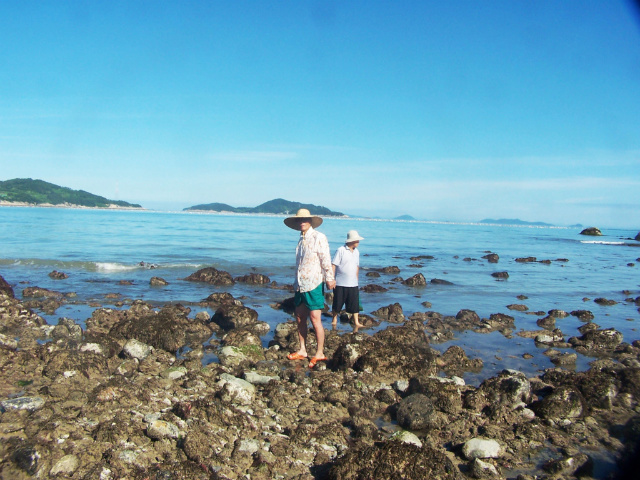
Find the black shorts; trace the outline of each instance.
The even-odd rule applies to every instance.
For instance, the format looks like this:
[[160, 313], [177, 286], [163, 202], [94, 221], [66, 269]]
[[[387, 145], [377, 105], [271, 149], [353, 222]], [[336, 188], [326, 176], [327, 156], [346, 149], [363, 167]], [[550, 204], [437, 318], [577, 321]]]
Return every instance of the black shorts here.
[[334, 295], [332, 307], [333, 314], [339, 313], [344, 305], [347, 312], [351, 314], [359, 313], [359, 287], [350, 287], [336, 286], [334, 290]]

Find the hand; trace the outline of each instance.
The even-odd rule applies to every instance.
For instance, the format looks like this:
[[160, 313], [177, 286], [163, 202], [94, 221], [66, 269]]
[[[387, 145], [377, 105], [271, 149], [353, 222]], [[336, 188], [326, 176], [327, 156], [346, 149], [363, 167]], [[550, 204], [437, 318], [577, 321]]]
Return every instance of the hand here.
[[336, 281], [334, 280], [332, 281], [330, 281], [326, 282], [327, 286], [329, 290], [333, 290], [334, 289], [336, 285]]

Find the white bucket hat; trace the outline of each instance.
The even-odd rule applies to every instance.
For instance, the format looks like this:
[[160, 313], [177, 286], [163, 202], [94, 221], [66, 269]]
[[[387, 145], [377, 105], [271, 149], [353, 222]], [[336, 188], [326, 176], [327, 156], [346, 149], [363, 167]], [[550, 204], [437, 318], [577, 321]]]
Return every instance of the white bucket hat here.
[[297, 212], [295, 216], [289, 217], [284, 220], [285, 225], [292, 229], [300, 231], [300, 227], [299, 223], [298, 223], [300, 219], [309, 219], [312, 227], [316, 228], [323, 223], [323, 219], [317, 216], [311, 215], [308, 209], [301, 208]]
[[360, 236], [356, 230], [350, 230], [347, 234], [347, 238], [346, 243], [349, 243], [364, 240], [364, 238]]

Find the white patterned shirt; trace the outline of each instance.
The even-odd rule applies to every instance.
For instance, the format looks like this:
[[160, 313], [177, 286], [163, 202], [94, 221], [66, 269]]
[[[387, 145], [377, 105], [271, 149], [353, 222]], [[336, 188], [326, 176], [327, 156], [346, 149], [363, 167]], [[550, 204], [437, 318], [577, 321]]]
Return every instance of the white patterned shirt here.
[[320, 285], [323, 281], [329, 282], [334, 280], [329, 244], [326, 236], [310, 227], [305, 234], [301, 232], [299, 241], [296, 250], [296, 279], [294, 283], [294, 290], [302, 292], [307, 292], [311, 291]]

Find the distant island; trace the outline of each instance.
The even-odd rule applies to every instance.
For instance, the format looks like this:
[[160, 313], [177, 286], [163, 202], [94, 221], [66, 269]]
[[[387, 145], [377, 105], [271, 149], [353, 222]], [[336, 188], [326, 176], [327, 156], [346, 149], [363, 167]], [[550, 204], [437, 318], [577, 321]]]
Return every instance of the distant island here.
[[184, 208], [183, 211], [202, 211], [219, 212], [242, 213], [279, 214], [294, 214], [301, 208], [305, 208], [309, 210], [311, 214], [322, 216], [347, 216], [340, 212], [335, 212], [325, 207], [279, 199], [281, 198], [268, 201], [256, 207], [235, 207], [222, 203], [201, 204], [190, 207]]
[[29, 178], [25, 179], [16, 179], [0, 181], [0, 205], [66, 206], [71, 207], [104, 208], [129, 208], [142, 209], [142, 205], [129, 203], [124, 201], [112, 200], [81, 190], [74, 190], [43, 181]]
[[524, 221], [517, 219], [484, 219], [477, 223], [486, 224], [509, 225], [517, 225], [540, 226], [546, 226], [550, 227], [555, 225], [542, 222], [530, 222]]
[[394, 220], [401, 220], [412, 221], [416, 219], [410, 215], [406, 215], [406, 214], [394, 218]]

